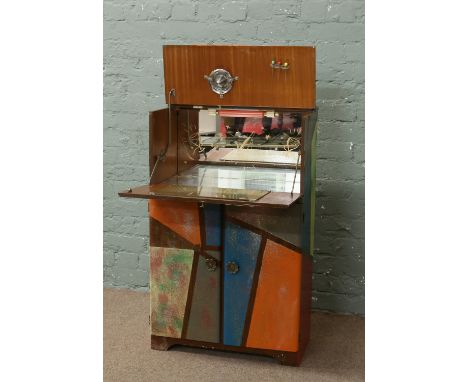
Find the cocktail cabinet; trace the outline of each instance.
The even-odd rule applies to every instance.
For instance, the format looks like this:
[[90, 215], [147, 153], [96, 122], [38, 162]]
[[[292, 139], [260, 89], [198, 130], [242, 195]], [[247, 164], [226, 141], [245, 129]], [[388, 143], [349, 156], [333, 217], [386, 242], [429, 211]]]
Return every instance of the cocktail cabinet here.
[[315, 48], [298, 46], [163, 46], [166, 109], [149, 112], [149, 172], [147, 184], [122, 191], [119, 196], [148, 199], [150, 248], [150, 306], [151, 348], [166, 351], [174, 345], [269, 355], [288, 365], [299, 365], [309, 340], [315, 197], [315, 167], [317, 110], [315, 100]]

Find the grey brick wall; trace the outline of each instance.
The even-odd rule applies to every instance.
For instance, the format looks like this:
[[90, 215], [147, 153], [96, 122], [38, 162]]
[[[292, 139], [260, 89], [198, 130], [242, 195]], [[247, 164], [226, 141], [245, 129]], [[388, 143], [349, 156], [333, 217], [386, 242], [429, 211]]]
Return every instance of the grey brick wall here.
[[146, 201], [118, 198], [117, 191], [147, 182], [148, 177], [148, 112], [165, 106], [163, 84], [162, 44], [236, 44], [261, 45], [315, 45], [317, 49], [317, 92], [320, 124], [318, 150], [318, 189], [316, 211], [316, 235], [313, 283], [313, 308], [340, 312], [364, 314], [364, 1], [333, 0], [247, 1], [182, 1], [104, 0], [104, 285], [142, 289], [148, 287], [148, 225]]

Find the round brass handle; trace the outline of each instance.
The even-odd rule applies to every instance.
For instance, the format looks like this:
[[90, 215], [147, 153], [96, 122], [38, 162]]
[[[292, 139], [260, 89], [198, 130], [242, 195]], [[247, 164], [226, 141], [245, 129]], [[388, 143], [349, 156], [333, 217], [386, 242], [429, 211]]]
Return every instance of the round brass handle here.
[[227, 271], [232, 274], [235, 274], [239, 272], [239, 267], [237, 263], [233, 262], [228, 262], [226, 266], [227, 267]]

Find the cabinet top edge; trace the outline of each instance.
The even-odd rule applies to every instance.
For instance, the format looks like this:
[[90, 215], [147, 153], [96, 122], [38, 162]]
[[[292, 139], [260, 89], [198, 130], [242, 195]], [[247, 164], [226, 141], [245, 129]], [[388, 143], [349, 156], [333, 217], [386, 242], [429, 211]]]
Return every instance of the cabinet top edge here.
[[191, 45], [187, 44], [170, 44], [166, 45], [163, 45], [163, 48], [174, 48], [178, 47], [181, 48], [185, 47], [198, 48], [212, 47], [214, 48], [221, 47], [225, 48], [226, 47], [249, 48], [266, 48], [264, 49], [273, 48], [293, 48], [298, 49], [296, 48], [305, 49], [316, 49], [316, 46], [310, 45], [312, 46], [292, 45], [249, 45], [227, 44], [221, 45], [195, 44]]

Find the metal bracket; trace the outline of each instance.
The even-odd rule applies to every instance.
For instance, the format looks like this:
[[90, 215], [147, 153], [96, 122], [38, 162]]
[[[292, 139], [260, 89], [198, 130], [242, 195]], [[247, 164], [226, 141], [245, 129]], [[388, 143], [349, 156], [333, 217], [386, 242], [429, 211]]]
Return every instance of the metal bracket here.
[[156, 170], [158, 164], [160, 160], [165, 161], [168, 149], [172, 143], [172, 117], [171, 119], [172, 114], [171, 105], [172, 107], [171, 97], [175, 97], [176, 93], [174, 88], [171, 88], [168, 94], [168, 141], [165, 148], [161, 151], [157, 158], [150, 175], [149, 183], [151, 183], [154, 174]]
[[295, 184], [298, 168], [299, 160], [301, 156], [301, 151], [299, 151], [298, 154], [298, 156], [296, 164], [294, 176], [293, 183], [291, 191], [291, 195], [293, 194], [294, 190]]

